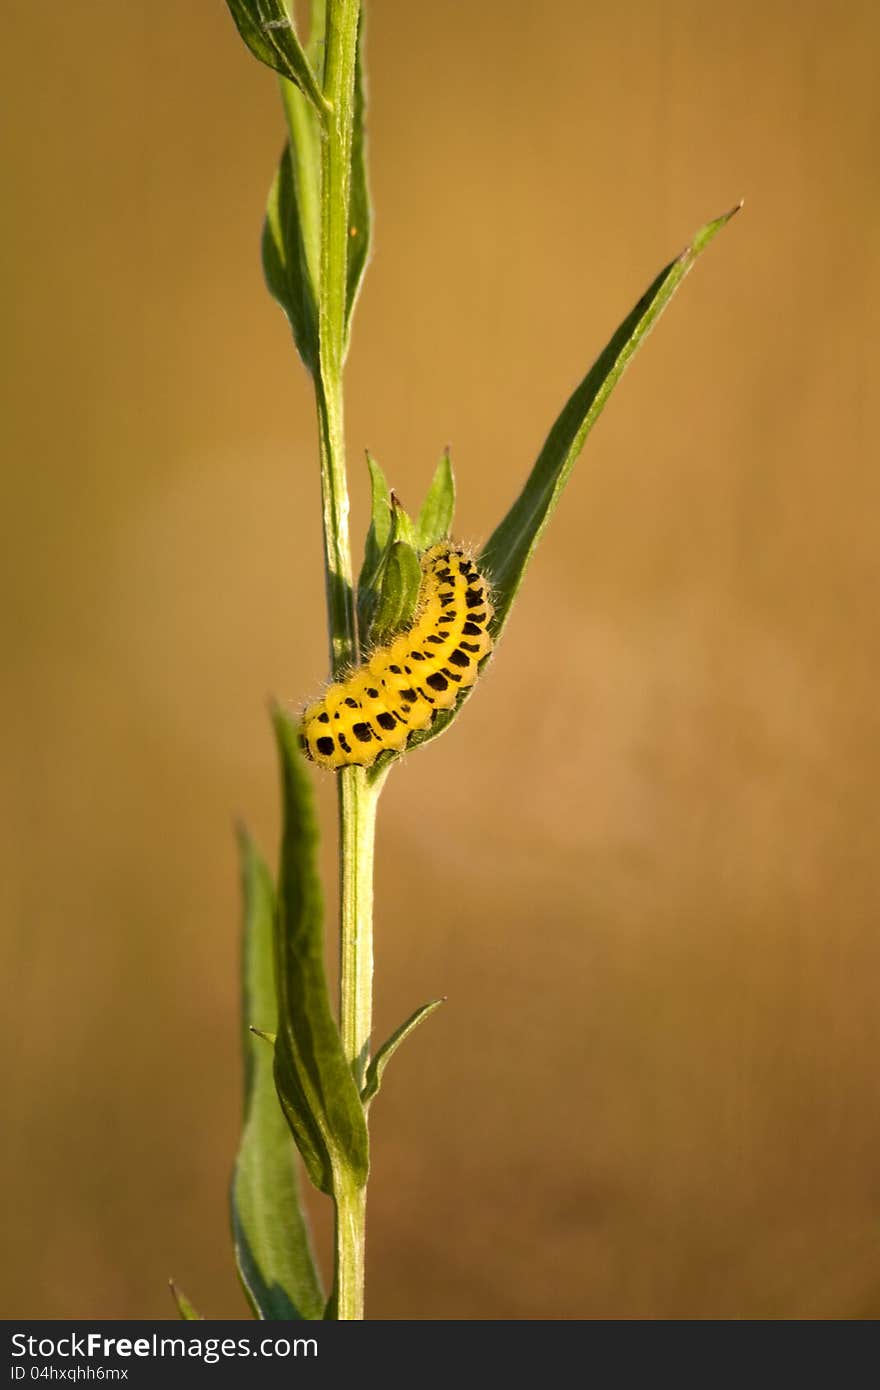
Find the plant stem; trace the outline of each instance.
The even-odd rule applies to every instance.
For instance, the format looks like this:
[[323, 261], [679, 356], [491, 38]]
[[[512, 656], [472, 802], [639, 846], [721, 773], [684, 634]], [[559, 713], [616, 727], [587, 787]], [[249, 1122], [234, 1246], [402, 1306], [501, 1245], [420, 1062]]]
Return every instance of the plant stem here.
[[371, 1028], [373, 955], [372, 951], [373, 873], [375, 826], [378, 790], [367, 783], [364, 768], [350, 768], [340, 778], [339, 814], [341, 911], [340, 933], [340, 1028], [344, 1050], [351, 1063], [358, 1089], [362, 1089], [368, 1060]]
[[[325, 557], [331, 667], [337, 679], [356, 656], [356, 624], [348, 521], [349, 509], [345, 457], [343, 394], [343, 369], [347, 340], [347, 284], [354, 94], [360, 0], [328, 0], [325, 36], [324, 93], [331, 107], [325, 119], [321, 153], [321, 242], [319, 312], [319, 357], [316, 386], [320, 440]], [[369, 787], [363, 768], [349, 767], [338, 774], [340, 889], [340, 1029], [343, 1046], [357, 1083], [361, 1088], [369, 1054], [372, 1005], [372, 885], [376, 803], [381, 784]], [[339, 1176], [335, 1200], [335, 1317], [346, 1320], [363, 1318], [366, 1189], [354, 1187], [344, 1174]]]
[[336, 1197], [336, 1209], [334, 1311], [337, 1320], [362, 1320], [364, 1316], [364, 1280], [366, 1187], [342, 1186]]

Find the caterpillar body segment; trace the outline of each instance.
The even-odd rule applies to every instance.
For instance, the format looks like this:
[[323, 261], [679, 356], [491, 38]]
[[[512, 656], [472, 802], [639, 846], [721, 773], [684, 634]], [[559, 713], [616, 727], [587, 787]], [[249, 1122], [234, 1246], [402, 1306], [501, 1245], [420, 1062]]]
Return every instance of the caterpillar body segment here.
[[375, 652], [342, 681], [331, 684], [321, 698], [306, 709], [301, 722], [301, 742], [309, 758], [332, 771], [348, 765], [370, 767], [384, 750], [403, 751], [411, 733], [428, 728], [438, 710], [451, 709], [459, 692], [477, 679], [480, 661], [494, 646], [488, 629], [493, 613], [488, 582], [464, 550], [447, 540], [432, 547], [421, 556], [422, 576], [413, 624]]

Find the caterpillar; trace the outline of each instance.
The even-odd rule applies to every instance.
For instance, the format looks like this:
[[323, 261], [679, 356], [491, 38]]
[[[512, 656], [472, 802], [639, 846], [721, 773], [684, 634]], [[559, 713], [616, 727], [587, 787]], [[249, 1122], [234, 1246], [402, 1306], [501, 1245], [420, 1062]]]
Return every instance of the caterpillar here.
[[437, 710], [451, 709], [460, 690], [475, 683], [481, 658], [490, 652], [494, 644], [487, 628], [493, 615], [488, 582], [462, 548], [447, 540], [429, 548], [421, 557], [421, 580], [413, 624], [375, 652], [343, 680], [330, 685], [321, 699], [309, 705], [302, 716], [300, 736], [304, 752], [322, 767], [335, 770], [348, 765], [370, 767], [384, 750], [402, 751], [411, 733], [428, 728]]

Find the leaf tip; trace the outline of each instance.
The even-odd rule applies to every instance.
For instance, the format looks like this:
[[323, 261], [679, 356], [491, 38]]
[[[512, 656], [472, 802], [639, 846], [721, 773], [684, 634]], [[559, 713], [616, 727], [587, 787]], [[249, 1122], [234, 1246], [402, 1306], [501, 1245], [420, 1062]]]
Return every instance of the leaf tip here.
[[690, 263], [699, 255], [716, 235], [742, 208], [745, 200], [741, 199], [724, 213], [708, 222], [698, 230], [689, 245], [685, 247], [677, 258], [679, 262]]
[[203, 1320], [201, 1316], [176, 1284], [173, 1278], [169, 1278], [168, 1282], [169, 1290], [177, 1308], [181, 1320]]
[[250, 1023], [249, 1028], [249, 1032], [262, 1040], [268, 1042], [274, 1046], [276, 1039], [276, 1034], [260, 1028]]
[[745, 198], [740, 198], [736, 203], [723, 214], [716, 219], [714, 223], [709, 225], [716, 225], [720, 227], [727, 224], [734, 216], [742, 210], [745, 202]]

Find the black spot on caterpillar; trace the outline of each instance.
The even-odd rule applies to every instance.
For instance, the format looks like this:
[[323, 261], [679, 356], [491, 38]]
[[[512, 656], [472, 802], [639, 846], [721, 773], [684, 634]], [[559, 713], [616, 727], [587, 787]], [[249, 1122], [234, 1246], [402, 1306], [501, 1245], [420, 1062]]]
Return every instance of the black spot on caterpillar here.
[[[334, 770], [347, 765], [370, 766], [384, 750], [402, 751], [411, 733], [429, 727], [436, 711], [452, 708], [460, 690], [476, 681], [480, 659], [491, 651], [494, 643], [487, 629], [493, 613], [488, 584], [475, 565], [453, 542], [441, 542], [421, 555], [422, 580], [413, 624], [339, 682], [330, 685], [323, 697], [306, 708], [301, 724], [301, 743], [309, 757], [323, 767]], [[417, 687], [411, 686], [405, 663], [411, 659], [420, 662]], [[333, 719], [333, 737], [326, 729]]]

